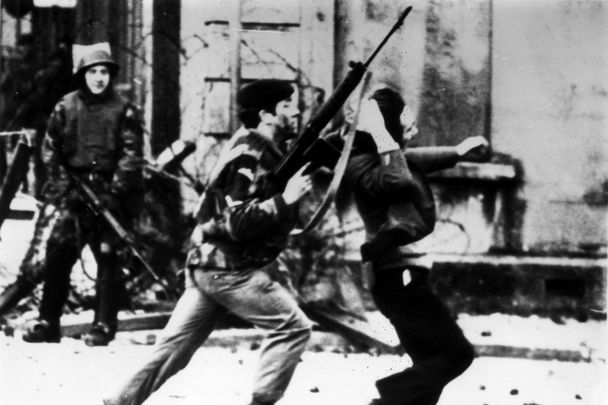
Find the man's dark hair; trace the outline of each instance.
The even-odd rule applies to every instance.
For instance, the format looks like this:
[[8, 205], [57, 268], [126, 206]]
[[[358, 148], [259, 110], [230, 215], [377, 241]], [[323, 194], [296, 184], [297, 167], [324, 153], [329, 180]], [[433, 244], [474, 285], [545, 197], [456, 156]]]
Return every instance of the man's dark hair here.
[[273, 79], [263, 79], [247, 84], [240, 89], [237, 95], [237, 103], [239, 106], [239, 119], [246, 128], [253, 128], [257, 127], [260, 121], [259, 112], [263, 110], [276, 115], [276, 105], [281, 101], [289, 99], [295, 90], [290, 83], [284, 81]]
[[258, 108], [248, 109], [243, 109], [239, 110], [239, 119], [245, 128], [254, 128], [258, 126], [260, 122], [260, 117], [259, 112], [263, 110], [271, 113], [276, 115], [276, 103], [265, 106], [262, 106]]
[[383, 88], [376, 90], [370, 97], [376, 101], [383, 116], [386, 128], [396, 142], [400, 144], [403, 142], [403, 128], [400, 117], [406, 104], [400, 94], [395, 90], [388, 88]]

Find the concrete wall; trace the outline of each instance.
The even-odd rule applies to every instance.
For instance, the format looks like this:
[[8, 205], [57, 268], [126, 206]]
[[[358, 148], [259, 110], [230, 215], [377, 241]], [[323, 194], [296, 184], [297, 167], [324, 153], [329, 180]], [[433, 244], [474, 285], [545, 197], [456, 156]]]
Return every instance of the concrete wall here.
[[524, 185], [519, 198], [525, 201], [526, 208], [523, 214], [522, 249], [528, 251], [586, 252], [591, 253], [606, 252], [606, 210], [608, 202], [608, 80], [608, 54], [605, 40], [608, 36], [608, 3], [601, 1], [502, 1], [494, 1], [493, 69], [492, 96], [493, 111], [492, 142], [496, 150], [510, 154], [521, 161], [524, 172]]
[[[490, 140], [498, 162], [506, 162], [522, 176], [520, 187], [490, 181], [480, 185], [470, 178], [436, 185], [441, 218], [459, 223], [470, 240], [460, 253], [479, 253], [492, 250], [549, 254], [605, 254], [608, 193], [608, 172], [606, 119], [607, 105], [607, 52], [602, 43], [608, 35], [607, 3], [599, 1], [518, 1], [510, 0], [478, 1], [447, 0], [413, 2], [414, 10], [374, 66], [374, 81], [390, 83], [403, 90], [407, 101], [417, 111], [420, 133], [419, 144], [454, 144], [469, 135], [484, 135]], [[338, 41], [344, 44], [344, 52], [336, 55], [342, 74], [349, 59], [364, 57], [396, 18], [402, 5], [382, 0], [338, 1], [338, 13], [342, 18]], [[449, 237], [438, 251], [458, 251], [461, 241]]]
[[[372, 85], [387, 84], [401, 90], [407, 102], [416, 114], [420, 133], [414, 145], [454, 145], [468, 136], [481, 135], [490, 138], [491, 44], [491, 6], [488, 1], [411, 1], [413, 9], [402, 26], [389, 41], [372, 65]], [[497, 181], [498, 177], [491, 175], [483, 181], [476, 175], [461, 173], [446, 179], [435, 181], [433, 186], [438, 201], [439, 221], [434, 234], [414, 246], [421, 251], [439, 253], [483, 253], [493, 249], [505, 249], [511, 246], [508, 213], [504, 209], [514, 188]], [[341, 44], [340, 52], [336, 52], [336, 79], [343, 77], [349, 60], [364, 60], [387, 33], [405, 7], [402, 3], [380, 0], [337, 1], [337, 43]], [[356, 214], [347, 211], [347, 222], [356, 221]], [[363, 236], [358, 234], [356, 238], [359, 242]]]
[[[412, 13], [372, 65], [373, 83], [388, 83], [402, 90], [408, 103], [418, 115], [421, 144], [455, 144], [466, 136], [481, 135], [489, 138], [496, 155], [490, 166], [435, 181], [441, 221], [432, 239], [424, 242], [422, 249], [443, 253], [480, 253], [505, 250], [513, 253], [597, 255], [606, 253], [606, 215], [608, 203], [608, 149], [606, 132], [608, 53], [602, 44], [608, 36], [608, 4], [601, 1], [540, 0], [536, 1], [497, 0], [414, 0]], [[328, 91], [347, 72], [349, 60], [364, 60], [391, 27], [405, 5], [390, 0], [317, 0], [301, 8], [295, 0], [274, 8], [267, 3], [250, 0], [243, 3], [244, 19], [262, 19], [255, 10], [268, 9], [263, 18], [300, 21], [306, 32], [298, 40], [300, 51], [292, 55], [307, 73], [308, 83]], [[204, 78], [208, 75], [227, 75], [226, 28], [220, 25], [205, 25], [205, 21], [228, 18], [229, 6], [219, 7], [217, 2], [182, 1], [182, 138], [197, 140], [200, 152], [190, 167], [204, 176], [222, 142], [202, 134], [212, 126], [221, 126], [224, 113], [208, 116], [204, 104], [229, 97], [227, 92], [213, 91]], [[505, 182], [496, 172], [512, 171], [522, 178]], [[346, 228], [357, 229], [356, 216], [351, 212], [346, 215]], [[351, 231], [354, 247], [362, 236]], [[477, 172], [492, 172], [481, 180]], [[274, 67], [282, 76], [281, 66]]]

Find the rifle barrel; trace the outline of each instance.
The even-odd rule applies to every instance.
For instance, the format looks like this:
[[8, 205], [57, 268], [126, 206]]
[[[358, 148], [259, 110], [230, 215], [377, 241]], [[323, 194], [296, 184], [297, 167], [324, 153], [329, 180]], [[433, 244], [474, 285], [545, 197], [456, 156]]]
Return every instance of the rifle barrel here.
[[394, 33], [403, 23], [406, 17], [408, 16], [412, 9], [412, 6], [408, 6], [404, 11], [398, 20], [389, 32], [382, 41], [376, 48], [364, 64], [364, 67], [367, 68], [373, 60], [389, 39]]

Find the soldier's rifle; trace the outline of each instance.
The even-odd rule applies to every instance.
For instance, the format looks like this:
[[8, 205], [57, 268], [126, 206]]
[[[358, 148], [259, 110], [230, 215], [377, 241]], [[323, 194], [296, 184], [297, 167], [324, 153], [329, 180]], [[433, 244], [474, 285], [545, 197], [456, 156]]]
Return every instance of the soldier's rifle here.
[[168, 296], [175, 296], [172, 290], [167, 284], [154, 270], [145, 259], [136, 246], [135, 240], [131, 235], [120, 223], [88, 185], [77, 177], [71, 174], [69, 174], [79, 193], [87, 204], [95, 214], [102, 218], [113, 232], [117, 235], [129, 250], [134, 257], [138, 260], [149, 275], [164, 289]]
[[[0, 191], [0, 229], [10, 210], [10, 204], [19, 186], [26, 175], [29, 165], [29, 158], [32, 152], [32, 148], [28, 137], [23, 137], [18, 145], [11, 165]], [[146, 261], [136, 247], [133, 237], [123, 228], [115, 217], [104, 207], [95, 194], [88, 186], [76, 179], [82, 185], [80, 194], [92, 206], [94, 211], [99, 213], [126, 244], [133, 254], [157, 282], [160, 278]], [[15, 281], [4, 288], [0, 293], [0, 317], [11, 309], [22, 299], [30, 294], [42, 279], [42, 273], [27, 271], [22, 273], [20, 268], [20, 273]], [[182, 170], [181, 162], [195, 150], [195, 144], [187, 142], [177, 141], [160, 154], [155, 162], [147, 163], [145, 167], [149, 167], [152, 172], [161, 176], [169, 176], [169, 171]], [[127, 289], [136, 288], [141, 284], [146, 273], [141, 273], [127, 284]], [[37, 220], [34, 238], [41, 237], [36, 234], [46, 227], [49, 223], [42, 224]], [[177, 296], [176, 289], [169, 289], [161, 278], [160, 284], [173, 297]], [[0, 136], [24, 135], [24, 131], [0, 133]], [[43, 211], [46, 204], [41, 204]], [[40, 216], [46, 215], [41, 211]], [[53, 253], [47, 251], [47, 255]], [[37, 270], [41, 266], [36, 266]]]

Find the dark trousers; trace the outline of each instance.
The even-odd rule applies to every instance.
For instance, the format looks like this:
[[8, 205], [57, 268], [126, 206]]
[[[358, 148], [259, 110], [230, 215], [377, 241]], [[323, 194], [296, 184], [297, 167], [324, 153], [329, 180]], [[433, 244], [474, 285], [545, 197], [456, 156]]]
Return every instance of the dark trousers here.
[[116, 239], [99, 219], [89, 212], [84, 211], [76, 213], [63, 209], [54, 226], [46, 246], [46, 256], [42, 271], [44, 278], [43, 296], [40, 307], [40, 319], [47, 321], [52, 325], [59, 325], [59, 321], [70, 290], [70, 274], [73, 267], [79, 258], [82, 249], [88, 244], [96, 260], [98, 269], [97, 274], [94, 323], [102, 323], [108, 326], [113, 333], [116, 329], [117, 323], [117, 315], [122, 295], [122, 283], [119, 278], [116, 251]]
[[376, 271], [372, 294], [378, 308], [391, 322], [395, 328], [402, 346], [414, 362], [412, 366], [402, 371], [377, 381], [376, 386], [381, 396], [378, 404], [395, 405], [431, 405], [437, 403], [444, 386], [467, 369], [474, 357], [474, 351], [446, 307], [431, 289], [428, 283], [428, 270], [423, 268], [409, 267], [412, 279], [408, 285], [404, 286], [402, 276], [403, 268]]

